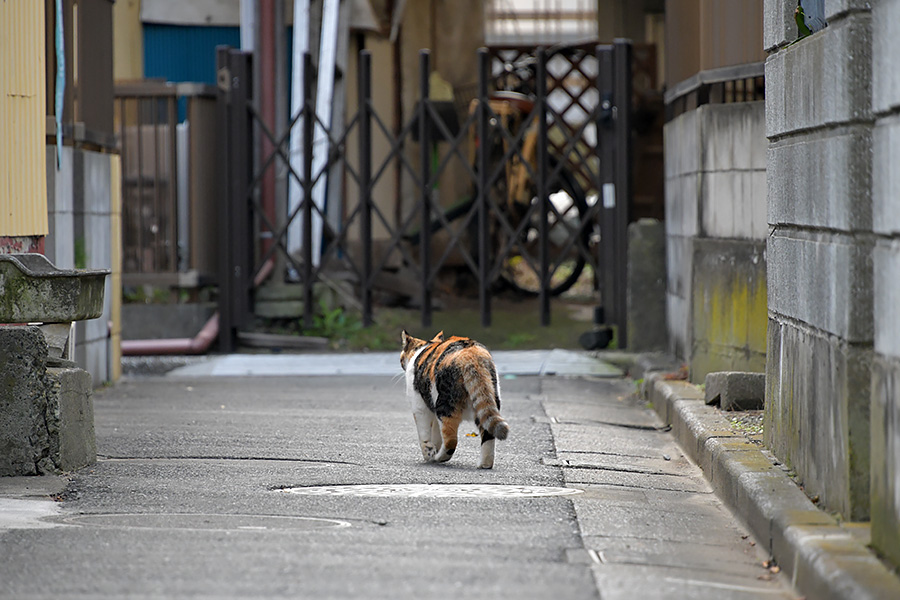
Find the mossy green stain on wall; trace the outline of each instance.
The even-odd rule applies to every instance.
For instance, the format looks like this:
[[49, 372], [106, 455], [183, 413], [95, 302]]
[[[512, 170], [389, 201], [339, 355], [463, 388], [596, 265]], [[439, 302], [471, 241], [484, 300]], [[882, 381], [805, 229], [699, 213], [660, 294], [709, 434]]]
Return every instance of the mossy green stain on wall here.
[[728, 370], [764, 372], [766, 364], [767, 294], [764, 251], [766, 243], [741, 240], [698, 239], [695, 243], [692, 300], [693, 345], [690, 363], [692, 381], [702, 382], [707, 373]]

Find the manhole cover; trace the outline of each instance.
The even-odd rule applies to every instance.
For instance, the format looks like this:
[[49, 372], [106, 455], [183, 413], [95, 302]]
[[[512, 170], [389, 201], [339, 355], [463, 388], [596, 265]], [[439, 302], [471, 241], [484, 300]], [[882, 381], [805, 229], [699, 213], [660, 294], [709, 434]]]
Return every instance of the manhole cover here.
[[516, 498], [559, 496], [581, 493], [581, 490], [569, 488], [538, 486], [459, 484], [372, 484], [368, 485], [343, 485], [285, 488], [281, 491], [304, 495], [360, 496], [369, 497], [411, 497], [434, 498]]
[[78, 525], [110, 528], [227, 531], [259, 531], [294, 532], [336, 527], [349, 527], [350, 523], [338, 520], [307, 517], [245, 515], [210, 514], [91, 514], [64, 518], [64, 522]]

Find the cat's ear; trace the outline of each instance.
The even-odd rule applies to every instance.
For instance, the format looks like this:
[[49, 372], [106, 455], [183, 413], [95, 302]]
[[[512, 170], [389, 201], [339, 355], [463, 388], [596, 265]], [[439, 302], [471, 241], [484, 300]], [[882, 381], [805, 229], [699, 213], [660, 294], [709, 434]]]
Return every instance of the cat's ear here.
[[404, 347], [408, 344], [409, 335], [404, 328], [401, 333], [401, 342]]
[[439, 342], [444, 341], [443, 335], [443, 331], [438, 332], [431, 341], [435, 342]]

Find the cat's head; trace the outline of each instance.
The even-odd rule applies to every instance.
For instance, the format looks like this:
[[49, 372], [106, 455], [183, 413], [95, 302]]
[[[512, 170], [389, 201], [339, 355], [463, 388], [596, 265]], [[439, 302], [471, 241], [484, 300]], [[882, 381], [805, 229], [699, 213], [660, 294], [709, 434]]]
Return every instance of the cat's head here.
[[437, 333], [430, 342], [413, 337], [403, 330], [401, 334], [401, 339], [402, 347], [400, 361], [401, 366], [405, 371], [409, 361], [414, 355], [416, 350], [429, 343], [443, 341], [443, 331]]

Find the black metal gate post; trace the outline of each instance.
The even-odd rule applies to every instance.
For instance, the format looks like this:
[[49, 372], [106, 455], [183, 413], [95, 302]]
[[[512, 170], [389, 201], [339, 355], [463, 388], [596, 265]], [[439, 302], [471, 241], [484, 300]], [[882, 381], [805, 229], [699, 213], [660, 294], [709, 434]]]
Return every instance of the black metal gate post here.
[[224, 187], [221, 194], [224, 200], [223, 221], [220, 231], [220, 253], [222, 260], [219, 299], [219, 342], [222, 352], [234, 351], [237, 329], [246, 325], [246, 321], [251, 312], [252, 232], [253, 218], [251, 204], [247, 198], [251, 164], [249, 151], [252, 147], [248, 106], [252, 88], [251, 54], [219, 47], [217, 54], [218, 102], [219, 130], [224, 138], [220, 148], [221, 158], [219, 164], [224, 170], [219, 179]]
[[431, 180], [430, 139], [429, 115], [427, 105], [430, 93], [429, 79], [430, 61], [430, 50], [421, 50], [419, 54], [420, 80], [420, 96], [418, 120], [420, 152], [422, 225], [420, 252], [422, 273], [422, 325], [427, 327], [432, 325], [431, 262], [431, 196], [432, 189]]
[[537, 196], [539, 204], [539, 262], [540, 292], [539, 296], [540, 312], [540, 324], [547, 327], [550, 323], [549, 256], [549, 227], [548, 220], [549, 214], [548, 169], [549, 157], [547, 136], [548, 136], [546, 100], [547, 95], [546, 82], [546, 53], [543, 47], [537, 48], [536, 83], [535, 89], [537, 98], [535, 109], [538, 128], [537, 147], [537, 175], [536, 180]]
[[600, 246], [602, 271], [601, 300], [606, 322], [616, 327], [618, 348], [627, 348], [626, 316], [627, 280], [627, 229], [630, 216], [631, 186], [631, 43], [627, 40], [616, 40], [614, 45], [598, 46], [596, 51], [599, 64], [598, 82], [601, 106], [597, 122], [601, 180], [601, 242]]
[[477, 137], [479, 141], [477, 147], [478, 173], [477, 187], [478, 217], [478, 241], [479, 299], [482, 327], [489, 327], [492, 321], [489, 273], [491, 257], [489, 255], [489, 200], [490, 186], [489, 182], [490, 154], [489, 144], [490, 136], [488, 81], [490, 74], [490, 56], [487, 48], [480, 48], [478, 52], [478, 106]]
[[362, 297], [362, 318], [364, 327], [373, 324], [372, 307], [372, 217], [371, 180], [372, 176], [371, 163], [371, 105], [371, 51], [363, 50], [359, 56], [358, 100], [359, 114], [359, 200], [361, 204], [362, 270], [361, 293]]
[[615, 210], [616, 252], [615, 322], [617, 326], [618, 348], [627, 348], [627, 230], [629, 223], [632, 198], [631, 193], [632, 158], [631, 127], [631, 106], [632, 102], [631, 77], [631, 63], [632, 49], [630, 40], [617, 39], [614, 43], [614, 89], [616, 155], [615, 161], [616, 183], [616, 206]]

